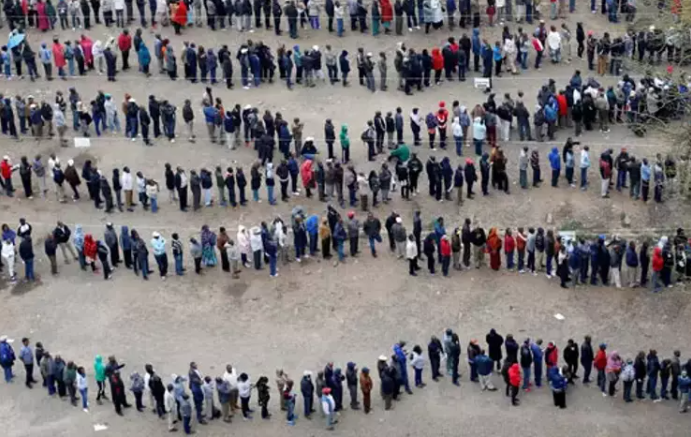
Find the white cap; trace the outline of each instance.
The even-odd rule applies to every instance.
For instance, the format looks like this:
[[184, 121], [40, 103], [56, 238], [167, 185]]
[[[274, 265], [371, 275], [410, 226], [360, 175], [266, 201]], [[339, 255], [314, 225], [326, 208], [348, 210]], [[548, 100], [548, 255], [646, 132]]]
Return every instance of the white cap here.
[[306, 137], [305, 140], [305, 142], [312, 141], [313, 143], [314, 139], [313, 137]]
[[373, 56], [371, 52], [368, 52], [366, 56], [368, 57], [372, 57]]
[[152, 233], [152, 237], [157, 238], [161, 237], [160, 236], [160, 233], [159, 233], [155, 231]]
[[386, 361], [389, 359], [384, 355], [380, 355], [378, 359], [380, 361]]
[[319, 51], [319, 47], [318, 45], [314, 45], [312, 48], [313, 50], [318, 51]]
[[70, 161], [69, 159], [67, 163], [68, 165], [69, 166], [73, 166], [74, 164], [74, 162], [71, 158]]
[[303, 376], [312, 376], [312, 372], [308, 370], [306, 370], [303, 372]]
[[8, 155], [4, 155], [3, 158], [3, 160], [8, 160], [10, 159]]
[[0, 336], [0, 342], [4, 342], [8, 339], [7, 335], [4, 335]]
[[402, 223], [402, 218], [400, 217], [396, 217], [396, 223]]
[[246, 109], [250, 109], [253, 107], [249, 104], [248, 104], [243, 108]]
[[135, 103], [136, 101], [134, 98], [130, 97], [130, 99], [128, 101], [132, 103]]

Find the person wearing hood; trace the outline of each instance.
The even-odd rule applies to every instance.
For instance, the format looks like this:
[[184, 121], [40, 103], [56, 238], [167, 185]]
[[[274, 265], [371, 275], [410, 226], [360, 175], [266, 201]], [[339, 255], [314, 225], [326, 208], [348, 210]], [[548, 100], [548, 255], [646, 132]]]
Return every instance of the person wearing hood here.
[[311, 417], [311, 413], [315, 411], [314, 408], [314, 385], [311, 378], [312, 373], [309, 371], [305, 371], [301, 380], [300, 387], [301, 393], [303, 397], [304, 403], [304, 414], [305, 418], [310, 419]]
[[156, 261], [158, 266], [161, 279], [165, 280], [167, 275], [168, 263], [166, 244], [166, 240], [157, 232], [153, 232], [152, 235], [151, 244], [154, 255]]
[[559, 153], [558, 148], [554, 147], [548, 157], [552, 171], [552, 175], [551, 184], [552, 187], [557, 187], [561, 169], [561, 158]]
[[106, 223], [106, 229], [104, 233], [104, 242], [109, 250], [110, 256], [110, 263], [114, 269], [120, 263], [119, 250], [118, 237], [115, 231], [112, 223]]
[[358, 374], [355, 362], [348, 362], [347, 365], [346, 375], [345, 376], [351, 400], [350, 405], [351, 410], [360, 410], [360, 404], [357, 398], [358, 386]]
[[342, 383], [345, 378], [342, 374], [341, 368], [336, 368], [333, 372], [330, 383], [328, 380], [327, 382], [332, 390], [335, 403], [335, 411], [337, 412], [343, 409], [342, 403], [343, 399], [343, 388]]
[[394, 345], [393, 350], [396, 357], [397, 361], [400, 366], [400, 380], [405, 389], [406, 393], [412, 394], [412, 392], [409, 385], [407, 368], [406, 364], [407, 360], [407, 354], [404, 348], [406, 344], [403, 340]]
[[[648, 354], [646, 358], [647, 364], [646, 362], [647, 375], [648, 379], [647, 383], [646, 392], [650, 398], [654, 402], [660, 402], [661, 400], [658, 396], [656, 390], [659, 375], [661, 368], [660, 362], [655, 349], [651, 349]], [[610, 395], [614, 394], [610, 390]], [[609, 360], [608, 365], [609, 367]]]
[[327, 430], [333, 430], [334, 426], [336, 414], [335, 401], [331, 393], [331, 388], [325, 387], [322, 391], [321, 398], [321, 402], [322, 410], [326, 418]]
[[[622, 361], [617, 352], [613, 351], [607, 359], [607, 364], [605, 369], [606, 379], [608, 383], [608, 392], [609, 396], [614, 396], [616, 391], [616, 385], [620, 377], [622, 366]], [[652, 400], [655, 398], [651, 396]], [[654, 388], [653, 391], [654, 394]]]

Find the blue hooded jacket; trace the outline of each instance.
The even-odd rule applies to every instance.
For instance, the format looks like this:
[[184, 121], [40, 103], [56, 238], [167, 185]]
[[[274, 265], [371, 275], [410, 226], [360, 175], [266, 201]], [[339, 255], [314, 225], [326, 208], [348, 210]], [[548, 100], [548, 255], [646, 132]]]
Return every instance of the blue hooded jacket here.
[[150, 52], [144, 43], [143, 42], [140, 46], [138, 53], [138, 59], [140, 64], [142, 65], [146, 65], [150, 64], [151, 60]]
[[406, 355], [403, 350], [399, 343], [398, 343], [394, 345], [393, 350], [397, 358], [399, 364], [401, 368], [401, 372], [402, 374], [406, 374], [407, 370], [406, 366], [406, 362], [407, 360]]
[[541, 365], [543, 361], [543, 352], [540, 347], [535, 343], [531, 343], [531, 350], [533, 355], [533, 359], [536, 367]]
[[548, 157], [552, 169], [555, 170], [560, 170], [561, 168], [561, 162], [560, 155], [558, 149], [554, 147]]
[[629, 267], [638, 267], [639, 264], [639, 260], [635, 249], [629, 246], [626, 251], [626, 265]]
[[317, 215], [312, 215], [307, 218], [307, 219], [305, 223], [306, 229], [308, 233], [312, 235], [316, 235], [318, 233], [319, 219]]
[[567, 381], [565, 377], [559, 373], [558, 365], [554, 367], [550, 368], [549, 372], [548, 377], [552, 390], [558, 392], [564, 391], [566, 389]]
[[473, 33], [471, 38], [472, 46], [472, 50], [475, 55], [479, 55], [481, 51], [482, 45], [482, 43], [479, 36], [481, 31], [477, 28], [473, 28]]

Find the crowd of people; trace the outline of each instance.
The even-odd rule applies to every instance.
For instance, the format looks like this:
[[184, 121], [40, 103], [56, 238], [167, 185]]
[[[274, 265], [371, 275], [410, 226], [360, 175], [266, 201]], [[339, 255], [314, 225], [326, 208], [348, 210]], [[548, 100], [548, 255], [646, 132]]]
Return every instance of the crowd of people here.
[[[335, 266], [361, 254], [360, 240], [365, 238], [371, 255], [376, 258], [385, 232], [389, 249], [398, 259], [408, 261], [410, 276], [417, 276], [421, 268], [417, 262], [426, 259], [429, 274], [434, 275], [439, 266], [444, 277], [449, 276], [451, 267], [458, 271], [483, 268], [487, 256], [491, 270], [501, 270], [503, 256], [506, 270], [536, 275], [543, 270], [547, 278], [558, 277], [562, 288], [579, 285], [627, 287], [649, 287], [655, 292], [675, 284], [681, 285], [691, 277], [691, 244], [681, 227], [672, 238], [663, 235], [657, 243], [646, 241], [627, 241], [616, 235], [607, 240], [605, 234], [590, 238], [538, 227], [507, 228], [502, 234], [496, 227], [484, 228], [468, 219], [448, 233], [442, 216], [434, 218], [429, 225], [423, 225], [420, 210], [413, 213], [411, 231], [407, 230], [402, 216], [394, 211], [382, 222], [372, 211], [361, 217], [351, 210], [345, 218], [330, 203], [324, 214], [307, 214], [301, 206], [294, 207], [288, 224], [279, 217], [249, 228], [239, 225], [234, 239], [222, 225], [216, 233], [204, 224], [198, 237], [189, 237], [188, 250], [177, 232], [170, 234], [170, 242], [158, 231], [152, 232], [149, 242], [136, 230], [122, 225], [119, 234], [111, 222], [106, 225], [102, 237], [85, 231], [78, 223], [73, 233], [62, 221], [42, 239], [53, 276], [58, 274], [57, 252], [59, 247], [67, 265], [73, 258], [85, 270], [99, 271], [96, 264], [100, 262], [104, 279], [110, 279], [115, 269], [121, 264], [146, 280], [152, 272], [148, 253], [152, 251], [162, 280], [168, 276], [169, 257], [172, 253], [175, 275], [185, 275], [185, 252], [191, 257], [197, 274], [218, 265], [237, 279], [242, 268], [260, 270], [268, 266], [270, 277], [277, 277], [279, 259], [282, 265], [320, 255], [325, 260], [334, 259]], [[2, 266], [7, 269], [6, 278], [16, 282], [16, 253], [24, 264], [26, 281], [34, 281], [34, 244], [31, 225], [22, 218], [16, 232], [6, 224], [2, 224]]]
[[[543, 377], [552, 394], [555, 407], [566, 409], [567, 393], [580, 377], [585, 387], [594, 381], [604, 397], [613, 396], [622, 388], [622, 398], [626, 403], [649, 399], [656, 403], [665, 400], [678, 400], [680, 413], [687, 412], [691, 382], [691, 360], [683, 364], [679, 350], [664, 358], [654, 349], [624, 358], [615, 350], [611, 352], [606, 343], [594, 346], [591, 336], [586, 335], [581, 346], [569, 338], [560, 358], [559, 347], [552, 340], [544, 347], [542, 339], [527, 338], [520, 344], [511, 333], [504, 337], [492, 328], [485, 338], [485, 349], [476, 338], [468, 342], [466, 358], [470, 383], [476, 383], [481, 391], [496, 391], [494, 374], [498, 373], [504, 381], [505, 393], [513, 406], [520, 406], [519, 392], [523, 389], [523, 397], [534, 396], [543, 386]], [[137, 411], [144, 412], [148, 408], [166, 422], [169, 431], [176, 431], [180, 421], [186, 434], [192, 434], [192, 419], [195, 415], [198, 426], [214, 420], [230, 423], [238, 413], [247, 421], [253, 418], [251, 399], [255, 391], [262, 419], [270, 420], [269, 404], [273, 392], [267, 376], [261, 376], [254, 382], [249, 374], [228, 363], [222, 375], [203, 374], [197, 362], [191, 362], [186, 376], [173, 374], [167, 384], [152, 364], [145, 364], [142, 375], [134, 368], [126, 383], [123, 369], [126, 365], [110, 355], [105, 364], [101, 355], [96, 355], [92, 374], [97, 386], [96, 403], [111, 401], [118, 415], [124, 415], [123, 410], [132, 406], [128, 401], [128, 391], [133, 394]], [[275, 379], [278, 403], [288, 425], [295, 426], [300, 410], [297, 396], [302, 395], [303, 415], [312, 420], [318, 408], [328, 430], [333, 430], [345, 408], [344, 387], [349, 392], [350, 410], [362, 410], [366, 415], [372, 411], [373, 374], [368, 367], [361, 367], [352, 361], [347, 363], [345, 372], [331, 361], [315, 374], [310, 370], [304, 371], [298, 385], [283, 369], [276, 370]], [[403, 400], [403, 391], [413, 396], [409, 374], [412, 367], [415, 389], [424, 390], [423, 374], [428, 366], [434, 382], [448, 376], [454, 385], [460, 386], [461, 343], [457, 332], [446, 328], [441, 339], [433, 335], [428, 343], [426, 357], [421, 344], [408, 349], [405, 340], [394, 343], [391, 356], [384, 354], [377, 359], [376, 368], [379, 380], [379, 392], [386, 410], [391, 410], [395, 401]], [[25, 369], [25, 384], [29, 389], [39, 382], [33, 377], [36, 366], [49, 396], [69, 400], [75, 408], [81, 400], [83, 411], [90, 411], [89, 392], [91, 381], [85, 366], [48, 351], [41, 342], [31, 345], [31, 339], [24, 337], [17, 357], [6, 335], [0, 339], [0, 364], [3, 368], [5, 381], [10, 384], [15, 379], [13, 368], [17, 360]], [[106, 382], [110, 388], [110, 400], [106, 393]], [[594, 369], [597, 378], [590, 379]]]
[[[54, 37], [52, 45], [42, 40], [37, 54], [20, 28], [14, 30], [0, 54], [1, 72], [6, 78], [22, 77], [24, 64], [32, 81], [40, 75], [38, 65], [42, 65], [46, 80], [53, 80], [55, 70], [61, 79], [87, 74], [91, 69], [107, 76], [109, 81], [115, 81], [118, 70], [130, 70], [130, 54], [137, 58], [140, 72], [150, 77], [152, 60], [156, 57], [158, 73], [167, 74], [173, 81], [181, 77], [195, 83], [199, 81], [215, 84], [222, 80], [229, 89], [233, 86], [233, 72], [239, 70], [243, 88], [258, 87], [265, 82], [272, 82], [277, 68], [281, 79], [290, 89], [296, 83], [315, 87], [315, 78], [325, 82], [324, 63], [330, 84], [342, 83], [346, 87], [351, 69], [351, 61], [347, 50], [337, 50], [328, 45], [322, 50], [317, 45], [303, 51], [297, 44], [292, 49], [280, 44], [274, 54], [268, 44], [249, 40], [238, 47], [234, 56], [227, 44], [217, 49], [206, 48], [193, 42], [184, 42], [179, 55], [171, 42], [156, 33], [151, 51], [146, 43], [141, 26], [132, 37], [126, 27], [117, 38], [111, 37], [104, 42], [84, 34], [74, 41]], [[407, 48], [399, 42], [396, 52], [372, 54], [361, 47], [357, 49], [356, 64], [360, 84], [372, 90], [388, 90], [389, 64], [392, 58], [398, 81], [397, 88], [407, 93], [457, 78], [464, 82], [468, 70], [490, 79], [505, 72], [515, 74], [529, 68], [529, 56], [535, 56], [534, 69], [540, 69], [543, 58], [549, 56], [553, 64], [572, 61], [572, 39], [577, 45], [576, 55], [580, 58], [586, 53], [589, 70], [617, 76], [623, 73], [623, 61], [628, 58], [660, 65], [666, 52], [666, 61], [671, 65], [683, 63], [682, 48], [689, 38], [682, 30], [673, 28], [663, 31], [652, 26], [637, 33], [629, 30], [621, 36], [612, 36], [606, 31], [599, 39], [579, 22], [573, 32], [567, 23], [548, 25], [541, 19], [535, 29], [524, 29], [519, 19], [514, 30], [505, 24], [500, 40], [492, 41], [483, 35], [479, 18], [473, 21], [471, 34], [464, 33], [458, 39], [451, 37], [440, 46], [421, 49]], [[179, 21], [182, 26], [189, 20], [199, 26], [202, 22], [201, 16], [184, 13]], [[305, 8], [316, 9], [314, 17], [318, 28], [321, 7], [318, 0], [312, 0]], [[447, 7], [451, 32], [454, 24], [455, 0], [449, 0]], [[215, 30], [216, 14], [207, 12], [209, 26]], [[240, 27], [252, 21], [248, 18], [236, 20]], [[88, 15], [90, 5], [84, 0], [81, 9]], [[499, 7], [500, 15], [512, 16], [505, 7]], [[412, 13], [414, 19], [414, 0], [406, 0]], [[472, 24], [462, 14], [461, 27]], [[442, 1], [424, 0], [440, 8]], [[396, 23], [396, 34], [402, 34], [402, 24]], [[371, 7], [380, 8], [380, 0], [374, 0]], [[38, 25], [41, 19], [31, 19], [29, 25]], [[184, 65], [184, 75], [179, 73], [178, 63]], [[179, 2], [179, 9], [188, 9], [184, 2]], [[127, 24], [135, 18], [128, 13]], [[142, 27], [146, 27], [146, 20], [141, 18]], [[396, 10], [405, 8], [397, 2]], [[270, 27], [270, 19], [267, 15], [266, 26]], [[329, 29], [333, 31], [333, 24], [330, 18]], [[262, 6], [261, 0], [257, 0], [255, 6]], [[156, 1], [150, 3], [156, 11]], [[257, 14], [257, 26], [262, 25]], [[379, 27], [373, 23], [373, 33]], [[341, 34], [343, 26], [341, 22], [338, 27]], [[529, 4], [533, 0], [519, 0]], [[77, 17], [72, 22], [83, 21]], [[380, 80], [377, 87], [375, 76]]]

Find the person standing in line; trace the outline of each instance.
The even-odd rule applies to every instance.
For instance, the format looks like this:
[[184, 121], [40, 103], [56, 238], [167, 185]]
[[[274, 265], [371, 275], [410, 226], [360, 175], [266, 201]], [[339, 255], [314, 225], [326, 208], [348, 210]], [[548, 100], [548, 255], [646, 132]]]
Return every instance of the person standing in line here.
[[581, 345], [580, 350], [580, 362], [584, 370], [583, 378], [582, 383], [587, 385], [590, 381], [590, 376], [593, 364], [594, 358], [594, 354], [591, 342], [592, 342], [591, 335], [587, 335], [584, 337], [584, 341]]
[[56, 259], [57, 245], [52, 233], [46, 235], [44, 243], [44, 247], [46, 255], [50, 261], [51, 269], [51, 275], [57, 275], [58, 273], [57, 263]]
[[368, 414], [372, 411], [371, 404], [371, 392], [373, 387], [373, 383], [371, 378], [369, 374], [369, 370], [367, 367], [363, 367], [360, 373], [360, 377], [359, 381], [363, 397], [363, 401], [364, 413]]
[[86, 376], [84, 367], [77, 367], [76, 384], [77, 388], [79, 391], [82, 402], [83, 411], [88, 413], [88, 380]]
[[593, 364], [595, 368], [598, 372], [597, 377], [597, 382], [600, 389], [603, 395], [606, 396], [606, 390], [605, 386], [606, 378], [605, 370], [607, 365], [608, 357], [606, 351], [606, 343], [601, 343], [597, 352], [595, 356]]
[[34, 357], [33, 352], [30, 346], [29, 338], [22, 338], [22, 347], [20, 350], [19, 358], [22, 362], [25, 368], [26, 374], [25, 384], [27, 388], [32, 388], [32, 384], [37, 382], [33, 377], [34, 361]]
[[168, 431], [173, 432], [177, 431], [177, 428], [175, 426], [176, 421], [174, 412], [177, 408], [174, 393], [174, 384], [168, 384], [164, 396], [164, 402], [167, 419]]
[[518, 363], [513, 362], [508, 370], [508, 375], [510, 388], [511, 400], [513, 406], [519, 406], [520, 402], [517, 398], [518, 394], [521, 377], [520, 369]]
[[153, 250], [154, 256], [158, 266], [161, 279], [164, 280], [166, 279], [168, 267], [168, 262], [166, 244], [166, 240], [157, 232], [153, 232], [152, 235], [151, 245]]

